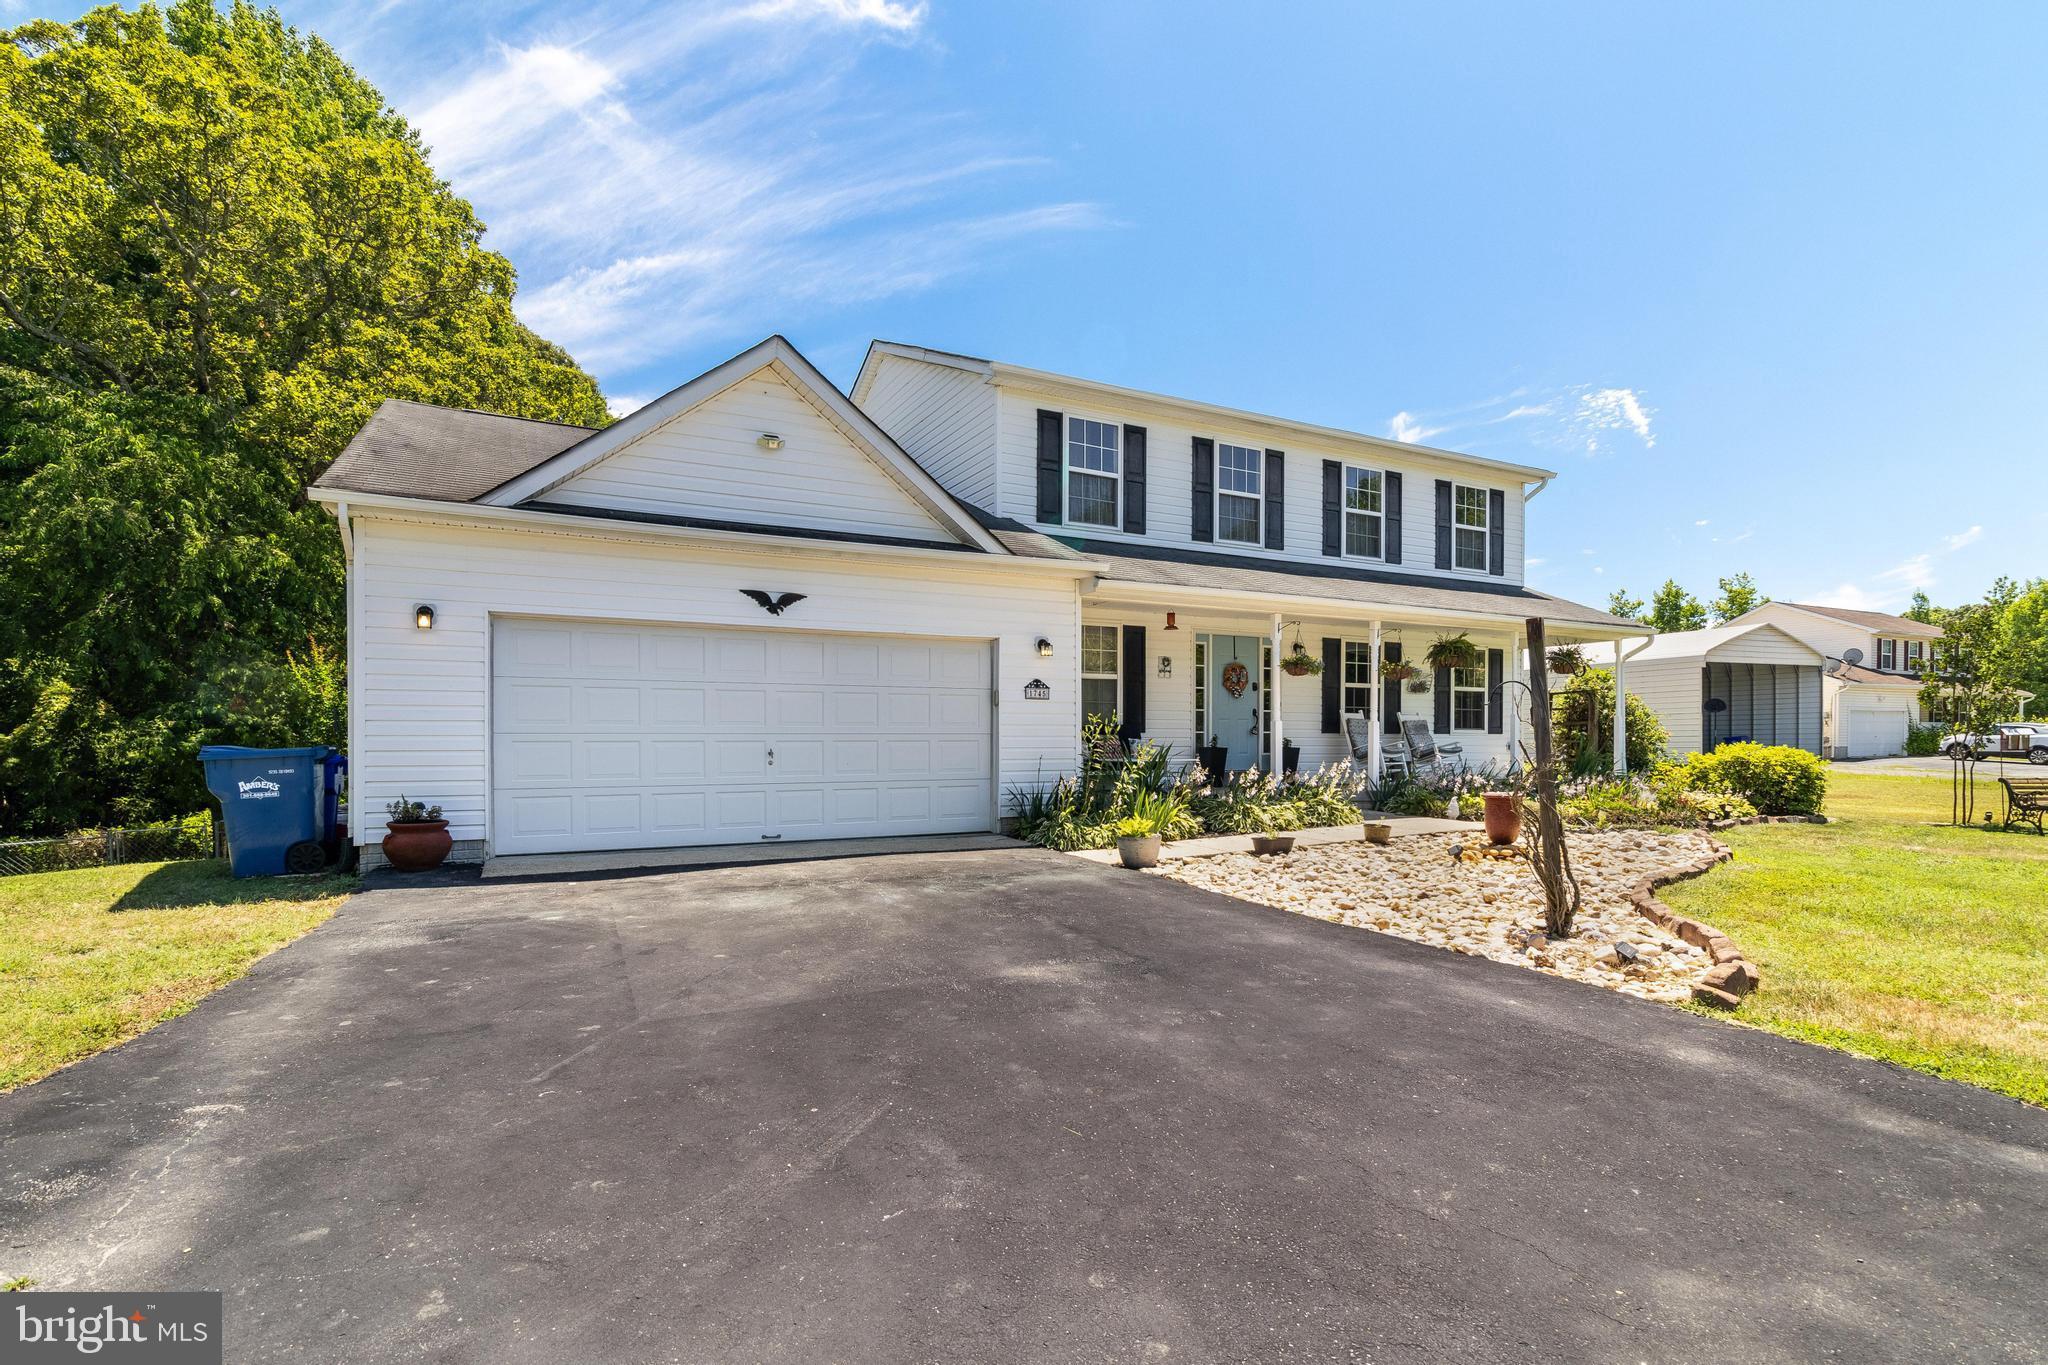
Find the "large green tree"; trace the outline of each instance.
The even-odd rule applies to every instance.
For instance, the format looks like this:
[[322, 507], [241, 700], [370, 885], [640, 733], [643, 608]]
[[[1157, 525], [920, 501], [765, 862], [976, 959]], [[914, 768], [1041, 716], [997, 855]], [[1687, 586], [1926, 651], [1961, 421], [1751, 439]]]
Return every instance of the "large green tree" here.
[[1669, 579], [1653, 594], [1646, 619], [1660, 634], [1701, 629], [1708, 624], [1707, 609], [1673, 579]]
[[1760, 590], [1747, 572], [1740, 572], [1732, 576], [1720, 577], [1717, 582], [1718, 594], [1708, 606], [1716, 624], [1725, 624], [1770, 601]]
[[324, 43], [245, 3], [221, 13], [210, 0], [181, 0], [167, 8], [97, 9], [75, 23], [31, 22], [0, 38], [0, 601], [0, 832], [189, 811], [203, 799], [193, 750], [206, 740], [334, 740], [330, 690], [343, 625], [338, 536], [302, 491], [385, 396], [594, 424], [606, 419], [596, 382], [514, 317], [512, 266], [482, 245], [483, 224], [433, 171], [415, 132]]

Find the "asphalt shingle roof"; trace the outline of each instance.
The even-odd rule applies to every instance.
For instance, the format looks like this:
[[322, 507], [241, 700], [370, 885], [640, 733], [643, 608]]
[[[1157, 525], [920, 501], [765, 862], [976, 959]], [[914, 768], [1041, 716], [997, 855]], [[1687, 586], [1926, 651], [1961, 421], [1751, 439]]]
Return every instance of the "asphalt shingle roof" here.
[[1944, 632], [1938, 627], [1900, 616], [1879, 612], [1790, 602], [1783, 604], [1799, 610], [1857, 625], [1880, 633], [1928, 638], [1941, 638]]
[[594, 434], [596, 429], [463, 409], [451, 409], [394, 399], [383, 402], [334, 463], [315, 482], [316, 487], [457, 502], [470, 502]]

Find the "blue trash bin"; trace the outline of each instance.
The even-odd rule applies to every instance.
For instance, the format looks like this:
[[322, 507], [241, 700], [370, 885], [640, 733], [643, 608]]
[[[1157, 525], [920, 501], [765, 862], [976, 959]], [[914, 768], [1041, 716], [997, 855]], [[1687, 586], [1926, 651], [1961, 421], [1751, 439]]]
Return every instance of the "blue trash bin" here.
[[220, 802], [224, 816], [233, 874], [237, 877], [317, 872], [327, 864], [324, 760], [331, 751], [325, 746], [265, 750], [235, 746], [205, 746], [199, 751], [209, 789]]

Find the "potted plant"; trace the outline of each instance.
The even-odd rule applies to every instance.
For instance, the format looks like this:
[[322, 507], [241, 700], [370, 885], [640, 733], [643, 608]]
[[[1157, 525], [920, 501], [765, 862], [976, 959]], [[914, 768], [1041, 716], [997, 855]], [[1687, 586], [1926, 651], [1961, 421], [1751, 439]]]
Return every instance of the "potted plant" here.
[[1322, 661], [1306, 651], [1298, 638], [1289, 654], [1279, 661], [1280, 668], [1290, 676], [1299, 677], [1320, 674], [1323, 670]]
[[1550, 672], [1564, 676], [1578, 676], [1590, 666], [1590, 661], [1581, 647], [1574, 645], [1561, 645], [1550, 649], [1546, 656]]
[[1498, 846], [1513, 844], [1520, 836], [1522, 820], [1522, 798], [1516, 792], [1489, 791], [1483, 793], [1484, 811], [1484, 827], [1490, 844]]
[[1289, 853], [1294, 846], [1296, 836], [1292, 834], [1256, 833], [1252, 835], [1253, 853], [1257, 856], [1273, 856]]
[[1119, 860], [1124, 867], [1132, 870], [1156, 867], [1159, 861], [1161, 844], [1161, 833], [1153, 822], [1135, 815], [1120, 820], [1115, 827]]
[[1465, 632], [1456, 635], [1440, 637], [1429, 646], [1425, 654], [1426, 661], [1432, 668], [1455, 669], [1473, 669], [1481, 666], [1483, 656], [1479, 648]]
[[1430, 683], [1425, 679], [1418, 676], [1411, 679], [1406, 686], [1407, 692], [1414, 695], [1420, 695], [1427, 694], [1431, 689]]
[[1406, 661], [1383, 658], [1380, 665], [1380, 675], [1383, 680], [1397, 683], [1410, 681], [1417, 676], [1417, 670], [1415, 665]]
[[1300, 752], [1300, 746], [1293, 741], [1283, 737], [1282, 745], [1283, 755], [1283, 770], [1284, 774], [1291, 777], [1297, 774], [1299, 768]]
[[452, 849], [452, 838], [447, 831], [448, 823], [442, 816], [442, 808], [437, 805], [429, 806], [402, 796], [387, 805], [387, 836], [380, 842], [383, 852], [390, 864], [402, 871], [425, 871], [438, 867]]
[[1207, 744], [1197, 748], [1197, 762], [1204, 771], [1212, 784], [1220, 785], [1225, 781], [1227, 774], [1228, 750], [1217, 737], [1211, 736]]

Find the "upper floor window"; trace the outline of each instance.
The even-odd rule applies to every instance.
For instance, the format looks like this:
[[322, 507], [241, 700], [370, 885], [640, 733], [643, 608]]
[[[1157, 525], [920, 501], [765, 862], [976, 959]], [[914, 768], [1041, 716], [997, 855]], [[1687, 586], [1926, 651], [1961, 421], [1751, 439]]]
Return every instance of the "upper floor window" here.
[[1083, 624], [1081, 639], [1081, 695], [1084, 718], [1096, 716], [1116, 717], [1119, 709], [1120, 631], [1116, 625]]
[[1896, 667], [1896, 657], [1897, 641], [1887, 638], [1880, 638], [1877, 642], [1879, 670], [1894, 671]]
[[1383, 476], [1381, 471], [1348, 466], [1344, 470], [1344, 553], [1349, 556], [1380, 558], [1384, 556], [1384, 531]]
[[1067, 518], [1070, 523], [1115, 528], [1119, 525], [1119, 506], [1121, 455], [1121, 429], [1114, 424], [1070, 415], [1067, 420]]
[[1256, 545], [1262, 543], [1263, 521], [1263, 451], [1219, 442], [1216, 447], [1217, 469], [1217, 535], [1220, 540]]
[[1481, 668], [1456, 668], [1451, 671], [1452, 707], [1452, 728], [1458, 730], [1483, 730], [1486, 725], [1486, 671]]
[[1489, 503], [1488, 491], [1483, 488], [1455, 485], [1453, 500], [1453, 564], [1458, 569], [1484, 572], [1488, 569]]
[[1924, 643], [1918, 640], [1909, 642], [1906, 646], [1905, 662], [1908, 670], [1916, 673], [1922, 671], [1924, 663]]

